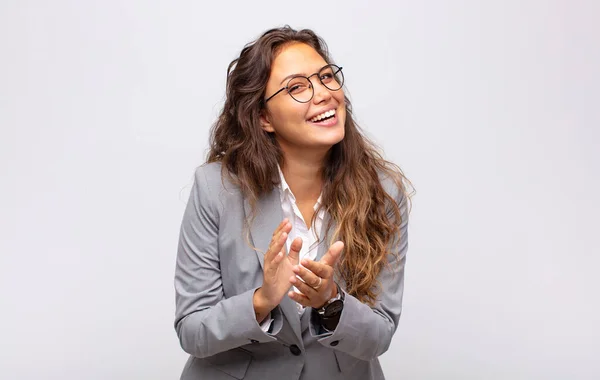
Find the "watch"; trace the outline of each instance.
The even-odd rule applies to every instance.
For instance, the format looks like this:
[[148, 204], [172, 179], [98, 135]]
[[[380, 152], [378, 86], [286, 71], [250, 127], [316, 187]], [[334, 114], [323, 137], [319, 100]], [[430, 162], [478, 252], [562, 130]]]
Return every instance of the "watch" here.
[[323, 306], [317, 310], [318, 315], [320, 316], [321, 324], [326, 330], [330, 332], [335, 330], [339, 321], [343, 309], [344, 303], [344, 294], [336, 283], [337, 289], [337, 296], [331, 299]]

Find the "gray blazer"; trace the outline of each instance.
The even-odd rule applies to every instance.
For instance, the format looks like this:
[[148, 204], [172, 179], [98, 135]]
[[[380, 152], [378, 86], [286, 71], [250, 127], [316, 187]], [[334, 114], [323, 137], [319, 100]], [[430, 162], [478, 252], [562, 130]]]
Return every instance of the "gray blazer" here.
[[[379, 276], [381, 291], [377, 304], [372, 308], [346, 293], [344, 308], [337, 329], [332, 333], [327, 333], [321, 327], [312, 309], [307, 309], [300, 317], [293, 301], [288, 296], [272, 311], [273, 325], [270, 333], [264, 332], [256, 321], [253, 306], [253, 293], [263, 283], [263, 253], [254, 251], [247, 243], [244, 232], [244, 221], [249, 213], [249, 204], [241, 195], [239, 188], [221, 177], [221, 163], [210, 163], [196, 169], [194, 185], [182, 221], [175, 272], [176, 310], [175, 327], [182, 347], [190, 356], [181, 375], [181, 380], [226, 380], [237, 379], [260, 380], [337, 379], [352, 380], [385, 379], [377, 357], [387, 350], [398, 323], [401, 312], [405, 256], [407, 248], [407, 211], [403, 196], [389, 180], [382, 180], [386, 190], [401, 206], [403, 220], [400, 237], [391, 248], [399, 254], [399, 260], [394, 260], [390, 269], [384, 269]], [[283, 218], [278, 188], [258, 201], [257, 215], [250, 229], [251, 244], [262, 250], [266, 250], [274, 230]], [[325, 237], [319, 245], [317, 260], [321, 258], [328, 248], [329, 239]]]

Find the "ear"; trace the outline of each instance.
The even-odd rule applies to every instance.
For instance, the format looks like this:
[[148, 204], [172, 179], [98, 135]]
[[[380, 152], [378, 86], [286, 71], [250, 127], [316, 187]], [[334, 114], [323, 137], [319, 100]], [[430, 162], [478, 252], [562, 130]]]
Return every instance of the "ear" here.
[[272, 126], [268, 112], [265, 107], [263, 108], [260, 113], [260, 118], [261, 126], [264, 131], [272, 133], [276, 131], [274, 129]]

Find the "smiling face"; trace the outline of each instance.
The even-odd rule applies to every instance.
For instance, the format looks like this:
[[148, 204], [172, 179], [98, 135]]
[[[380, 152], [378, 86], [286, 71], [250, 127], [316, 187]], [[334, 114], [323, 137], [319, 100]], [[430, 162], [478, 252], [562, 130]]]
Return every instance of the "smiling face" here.
[[314, 90], [314, 97], [308, 103], [301, 103], [293, 99], [286, 90], [282, 91], [267, 102], [261, 120], [263, 129], [274, 134], [285, 155], [304, 155], [311, 158], [316, 154], [323, 155], [335, 144], [341, 141], [344, 137], [344, 127], [346, 116], [344, 93], [343, 89], [332, 91], [322, 84], [317, 75], [310, 76], [328, 64], [314, 48], [302, 43], [294, 43], [284, 46], [273, 62], [265, 94], [267, 98], [287, 85], [290, 77], [297, 74], [310, 77]]

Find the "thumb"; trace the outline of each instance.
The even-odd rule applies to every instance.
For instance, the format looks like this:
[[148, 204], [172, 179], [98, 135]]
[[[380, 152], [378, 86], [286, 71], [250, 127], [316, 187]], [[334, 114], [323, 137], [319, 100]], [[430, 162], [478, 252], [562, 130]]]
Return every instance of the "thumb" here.
[[341, 241], [337, 241], [331, 245], [329, 249], [321, 259], [320, 262], [331, 267], [335, 265], [339, 258], [344, 247], [344, 243]]
[[299, 260], [300, 253], [302, 246], [303, 242], [302, 238], [298, 237], [291, 242], [290, 249], [288, 256], [295, 264], [298, 264]]

